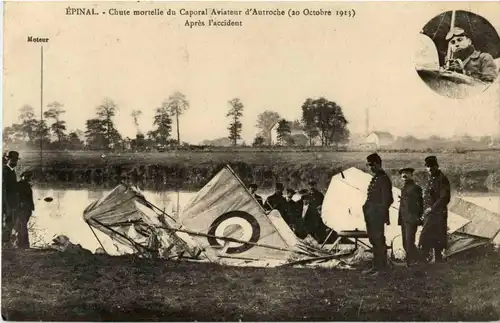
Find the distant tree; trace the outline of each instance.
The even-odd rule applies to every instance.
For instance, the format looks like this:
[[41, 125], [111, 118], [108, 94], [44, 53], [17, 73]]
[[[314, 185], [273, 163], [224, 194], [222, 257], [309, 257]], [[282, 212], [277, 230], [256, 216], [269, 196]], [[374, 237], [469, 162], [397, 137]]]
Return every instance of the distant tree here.
[[48, 119], [52, 119], [55, 121], [50, 125], [50, 129], [54, 134], [57, 138], [58, 143], [61, 144], [65, 137], [66, 126], [66, 122], [61, 119], [61, 115], [67, 111], [63, 110], [64, 105], [56, 101], [55, 101], [47, 105], [49, 109], [44, 112], [44, 117]]
[[51, 142], [50, 139], [50, 133], [49, 128], [45, 120], [41, 121], [38, 120], [35, 129], [36, 127], [35, 135], [34, 133], [35, 138], [33, 142], [34, 147], [40, 147], [40, 146], [48, 148]]
[[253, 142], [252, 145], [252, 146], [256, 147], [260, 147], [264, 145], [265, 144], [265, 140], [261, 135], [260, 137], [259, 135], [255, 137]]
[[97, 108], [97, 114], [98, 118], [102, 121], [105, 128], [105, 140], [104, 144], [106, 148], [114, 147], [121, 139], [121, 136], [115, 127], [114, 123], [112, 119], [116, 114], [118, 108], [115, 102], [109, 98], [105, 98], [101, 104]]
[[3, 141], [4, 145], [11, 144], [16, 144], [24, 141], [25, 139], [25, 135], [23, 132], [22, 125], [20, 124], [15, 124], [15, 123], [10, 126], [6, 127], [5, 126], [2, 133]]
[[19, 121], [22, 122], [18, 125], [13, 125], [14, 129], [22, 133], [18, 136], [24, 138], [20, 140], [28, 140], [32, 145], [36, 139], [37, 129], [39, 122], [36, 117], [33, 108], [29, 105], [24, 105], [20, 108], [20, 112]]
[[85, 132], [84, 132], [87, 144], [91, 149], [101, 149], [108, 146], [108, 141], [106, 135], [106, 121], [97, 118], [86, 120], [86, 128]]
[[167, 108], [171, 116], [175, 116], [176, 120], [177, 133], [177, 137], [178, 145], [182, 144], [181, 143], [180, 136], [180, 131], [179, 116], [183, 114], [183, 112], [189, 108], [189, 102], [185, 96], [185, 95], [180, 92], [175, 92], [168, 98], [166, 102], [161, 105]]
[[300, 120], [296, 119], [291, 122], [291, 128], [294, 129], [298, 129], [302, 130], [303, 128], [303, 126]]
[[68, 136], [67, 141], [70, 149], [79, 150], [83, 148], [83, 143], [78, 134], [76, 131], [73, 131], [68, 134]]
[[291, 133], [290, 121], [289, 123], [286, 119], [282, 119], [278, 122], [277, 133], [277, 138], [278, 142], [282, 145], [286, 145], [289, 140]]
[[315, 111], [313, 103], [313, 99], [309, 98], [302, 104], [302, 116], [301, 120], [302, 122], [303, 128], [309, 139], [309, 145], [312, 146], [314, 140], [318, 135], [318, 130], [316, 126], [315, 117]]
[[349, 136], [349, 132], [347, 128], [347, 121], [343, 114], [341, 107], [335, 103], [324, 98], [320, 98], [315, 100], [307, 99], [302, 106], [302, 119], [305, 130], [308, 134], [310, 141], [317, 134], [320, 138], [323, 146], [329, 146], [332, 142], [338, 145], [339, 143], [346, 142]]
[[157, 144], [166, 146], [168, 143], [171, 131], [172, 125], [172, 121], [170, 117], [170, 110], [168, 102], [163, 102], [161, 106], [156, 109], [156, 115], [155, 113], [153, 124], [155, 127], [153, 130], [148, 132], [148, 137]]
[[134, 124], [136, 128], [136, 133], [139, 134], [141, 133], [139, 126], [139, 118], [142, 114], [142, 111], [140, 110], [134, 109], [131, 114], [132, 118], [133, 118]]
[[266, 110], [258, 115], [257, 120], [256, 127], [261, 130], [260, 131], [261, 135], [264, 139], [267, 144], [271, 144], [271, 130], [274, 125], [279, 121], [280, 117], [280, 116], [277, 112]]
[[241, 102], [239, 98], [233, 98], [232, 100], [228, 101], [230, 108], [226, 116], [231, 118], [231, 122], [228, 128], [229, 132], [229, 139], [233, 141], [233, 146], [236, 146], [238, 139], [241, 139], [242, 123], [241, 124], [240, 119], [243, 115], [244, 104]]

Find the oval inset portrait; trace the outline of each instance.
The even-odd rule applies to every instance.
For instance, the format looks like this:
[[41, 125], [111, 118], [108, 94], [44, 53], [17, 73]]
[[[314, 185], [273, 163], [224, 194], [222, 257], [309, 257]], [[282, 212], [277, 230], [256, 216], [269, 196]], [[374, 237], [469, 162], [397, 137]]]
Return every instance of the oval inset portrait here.
[[463, 99], [487, 90], [492, 83], [497, 79], [500, 67], [500, 40], [499, 33], [491, 23], [483, 17], [468, 11], [456, 10], [444, 12], [433, 18], [424, 26], [419, 36], [419, 41], [415, 61], [416, 70], [421, 79], [434, 91], [444, 96], [455, 99]]

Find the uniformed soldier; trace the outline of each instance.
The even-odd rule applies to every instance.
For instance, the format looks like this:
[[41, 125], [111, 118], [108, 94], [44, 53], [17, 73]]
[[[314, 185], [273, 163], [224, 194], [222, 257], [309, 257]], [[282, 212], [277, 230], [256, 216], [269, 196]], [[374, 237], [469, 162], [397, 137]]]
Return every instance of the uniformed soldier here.
[[252, 195], [258, 202], [262, 207], [263, 205], [263, 200], [261, 196], [256, 194], [257, 188], [258, 188], [257, 184], [253, 183], [249, 185], [249, 188], [250, 192]]
[[11, 237], [15, 222], [15, 218], [18, 207], [17, 181], [17, 177], [15, 169], [17, 166], [19, 158], [19, 153], [16, 151], [9, 151], [4, 158], [3, 174], [2, 181], [2, 212], [3, 222], [2, 243], [6, 244], [11, 242]]
[[398, 218], [398, 223], [401, 227], [403, 246], [406, 253], [406, 259], [408, 267], [413, 262], [418, 261], [418, 251], [415, 244], [415, 239], [417, 228], [421, 224], [423, 211], [423, 207], [422, 188], [416, 184], [413, 178], [414, 168], [402, 168], [399, 172], [404, 183], [401, 193]]
[[421, 232], [419, 245], [421, 246], [424, 258], [429, 256], [431, 249], [433, 249], [436, 263], [443, 261], [442, 254], [443, 250], [447, 248], [447, 221], [448, 213], [447, 206], [450, 201], [451, 193], [449, 179], [441, 172], [436, 156], [429, 156], [425, 158], [425, 165], [430, 175], [423, 192], [424, 211], [423, 216], [423, 227]]
[[387, 253], [384, 229], [385, 224], [390, 225], [389, 214], [389, 210], [390, 206], [393, 202], [392, 189], [392, 184], [389, 177], [382, 168], [382, 162], [381, 157], [375, 153], [367, 156], [367, 165], [374, 174], [367, 191], [367, 199], [363, 206], [363, 209], [367, 232], [372, 247], [374, 259], [372, 267], [363, 273], [370, 273], [375, 274], [387, 268]]

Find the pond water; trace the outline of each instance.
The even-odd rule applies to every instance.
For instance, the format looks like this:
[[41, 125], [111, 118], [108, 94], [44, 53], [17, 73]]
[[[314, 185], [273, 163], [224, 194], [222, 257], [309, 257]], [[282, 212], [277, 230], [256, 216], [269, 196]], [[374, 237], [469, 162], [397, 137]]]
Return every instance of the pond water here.
[[[40, 188], [34, 187], [33, 191], [35, 202], [35, 212], [29, 224], [32, 228], [30, 235], [31, 243], [34, 247], [51, 242], [54, 236], [63, 234], [69, 237], [71, 241], [93, 252], [100, 246], [95, 234], [99, 239], [108, 253], [116, 255], [116, 250], [110, 238], [96, 229], [92, 231], [83, 219], [83, 210], [91, 203], [104, 196], [110, 190], [101, 188], [93, 189], [62, 189]], [[157, 192], [153, 191], [145, 191], [144, 194], [149, 201], [158, 207], [165, 210], [167, 214], [176, 215], [178, 210], [181, 210], [197, 192], [182, 191], [178, 192], [172, 191]], [[475, 194], [468, 196], [461, 196], [465, 199], [500, 214], [500, 195], [481, 195]], [[272, 191], [257, 192], [265, 199]], [[54, 201], [48, 202], [43, 200], [47, 197], [52, 197]], [[500, 242], [500, 236], [497, 236], [496, 241]]]

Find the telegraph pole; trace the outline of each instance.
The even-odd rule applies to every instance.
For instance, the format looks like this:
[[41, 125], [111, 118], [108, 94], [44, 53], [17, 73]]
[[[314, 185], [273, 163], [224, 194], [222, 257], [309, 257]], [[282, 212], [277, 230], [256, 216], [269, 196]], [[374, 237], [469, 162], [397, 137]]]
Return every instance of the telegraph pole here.
[[41, 55], [41, 66], [40, 64], [41, 71], [40, 76], [41, 74], [40, 85], [40, 130], [39, 128], [40, 134], [40, 165], [42, 173], [43, 171], [43, 127], [43, 76], [43, 46], [42, 44], [40, 53]]

